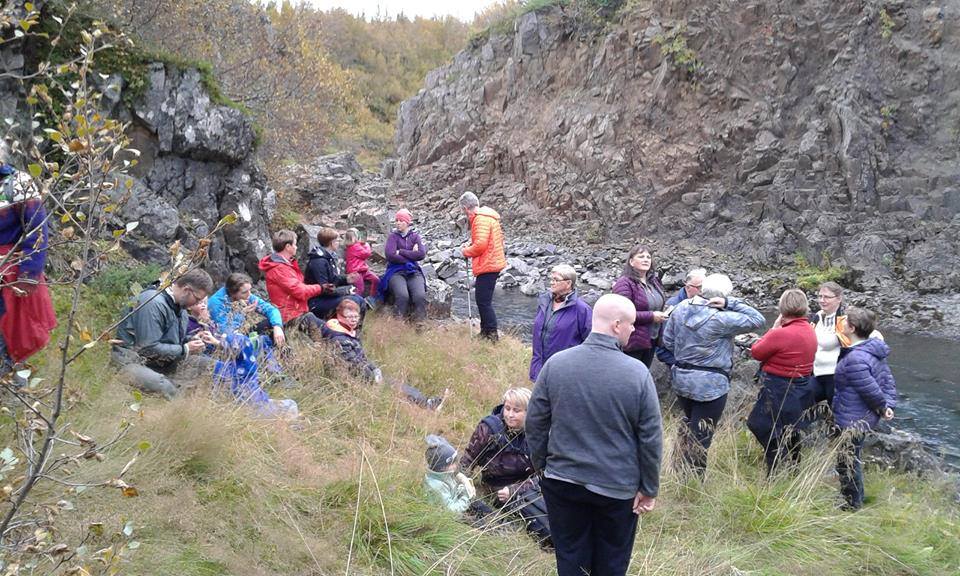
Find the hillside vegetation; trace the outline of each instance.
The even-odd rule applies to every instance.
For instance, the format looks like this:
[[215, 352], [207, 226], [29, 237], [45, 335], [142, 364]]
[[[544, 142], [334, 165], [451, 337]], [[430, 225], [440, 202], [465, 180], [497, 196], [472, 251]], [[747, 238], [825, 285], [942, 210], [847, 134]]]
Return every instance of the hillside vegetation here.
[[[79, 460], [60, 480], [39, 483], [34, 497], [50, 504], [50, 541], [67, 543], [70, 559], [37, 551], [20, 555], [20, 573], [107, 574], [111, 565], [129, 574], [227, 575], [298, 574], [380, 574], [548, 575], [554, 562], [517, 528], [475, 529], [427, 503], [422, 488], [424, 435], [439, 431], [463, 448], [473, 428], [508, 386], [525, 385], [529, 349], [511, 337], [496, 346], [470, 339], [463, 325], [438, 325], [421, 334], [380, 315], [366, 327], [366, 346], [388, 375], [412, 382], [431, 395], [450, 387], [452, 393], [441, 414], [428, 413], [400, 401], [390, 392], [349, 379], [319, 348], [299, 342], [286, 366], [300, 387], [272, 393], [296, 398], [304, 415], [294, 424], [256, 419], [224, 397], [212, 397], [206, 382], [173, 403], [137, 395], [113, 378], [105, 347], [96, 347], [70, 372], [68, 421], [72, 430], [103, 445], [126, 425], [127, 433], [98, 459]], [[668, 415], [662, 489], [656, 512], [643, 516], [630, 574], [869, 574], [873, 575], [956, 574], [960, 567], [960, 515], [944, 484], [872, 469], [867, 471], [867, 507], [854, 515], [839, 511], [831, 454], [824, 446], [807, 454], [798, 475], [764, 480], [761, 450], [734, 416], [717, 436], [706, 484], [684, 484], [669, 466], [675, 418]], [[114, 316], [126, 292], [125, 282], [151, 271], [112, 271], [89, 291], [82, 325], [96, 328]], [[123, 478], [136, 495], [106, 486], [81, 488], [117, 477], [136, 455]], [[124, 543], [118, 556], [107, 558], [97, 551], [118, 540]], [[39, 358], [41, 377], [53, 359], [53, 349]], [[10, 440], [11, 422], [5, 418], [0, 433]]]

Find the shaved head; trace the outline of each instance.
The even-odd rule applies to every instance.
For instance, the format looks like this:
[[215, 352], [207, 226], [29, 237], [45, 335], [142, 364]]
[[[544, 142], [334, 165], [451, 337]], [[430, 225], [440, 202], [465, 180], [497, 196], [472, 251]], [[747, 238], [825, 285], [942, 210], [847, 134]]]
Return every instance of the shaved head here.
[[617, 338], [622, 346], [626, 344], [634, 329], [634, 323], [636, 319], [636, 308], [630, 300], [618, 294], [606, 294], [598, 299], [593, 308], [592, 325], [592, 331]]

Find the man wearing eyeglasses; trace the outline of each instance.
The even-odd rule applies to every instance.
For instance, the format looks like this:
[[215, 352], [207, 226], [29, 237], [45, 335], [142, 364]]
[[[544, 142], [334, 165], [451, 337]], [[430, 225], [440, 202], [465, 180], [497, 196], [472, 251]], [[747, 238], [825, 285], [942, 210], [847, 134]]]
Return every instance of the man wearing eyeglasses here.
[[172, 285], [160, 291], [159, 282], [140, 293], [134, 308], [118, 326], [116, 343], [112, 351], [112, 362], [120, 368], [120, 375], [131, 384], [146, 391], [158, 393], [169, 399], [177, 395], [181, 384], [192, 378], [196, 378], [212, 367], [213, 359], [201, 354], [208, 344], [217, 344], [218, 340], [206, 330], [189, 338], [187, 334], [188, 316], [186, 310], [204, 300], [213, 290], [213, 280], [204, 270], [195, 269], [187, 272], [175, 280]]
[[[666, 301], [665, 310], [669, 312], [681, 302], [700, 294], [706, 274], [706, 270], [702, 268], [696, 268], [690, 270], [686, 275], [683, 287], [673, 296]], [[659, 345], [656, 350], [656, 355], [659, 361], [665, 364], [669, 367], [675, 365], [675, 358], [671, 351]]]

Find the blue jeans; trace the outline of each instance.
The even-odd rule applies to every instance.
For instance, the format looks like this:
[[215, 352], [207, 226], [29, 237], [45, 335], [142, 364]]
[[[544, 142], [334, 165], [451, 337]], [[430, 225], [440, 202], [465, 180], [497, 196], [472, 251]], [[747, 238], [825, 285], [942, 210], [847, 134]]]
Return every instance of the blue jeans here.
[[487, 338], [496, 339], [498, 332], [498, 326], [496, 314], [493, 305], [494, 290], [500, 272], [493, 272], [477, 275], [475, 279], [475, 286], [476, 302], [480, 320], [480, 335]]

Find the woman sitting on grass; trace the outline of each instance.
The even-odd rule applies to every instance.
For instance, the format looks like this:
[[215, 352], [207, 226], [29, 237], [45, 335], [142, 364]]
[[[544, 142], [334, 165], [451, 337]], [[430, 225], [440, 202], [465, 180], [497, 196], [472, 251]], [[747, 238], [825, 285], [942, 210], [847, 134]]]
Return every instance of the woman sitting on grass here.
[[[335, 317], [327, 321], [322, 328], [323, 337], [337, 344], [339, 349], [341, 359], [345, 361], [351, 370], [366, 380], [378, 383], [383, 383], [384, 379], [382, 372], [374, 363], [367, 358], [361, 343], [357, 336], [356, 330], [361, 318], [360, 306], [352, 300], [345, 299], [340, 302], [335, 311]], [[406, 396], [409, 401], [419, 406], [432, 410], [439, 410], [442, 406], [444, 397], [427, 397], [419, 390], [409, 385], [401, 383], [395, 386]]]
[[883, 340], [872, 336], [876, 323], [876, 316], [872, 311], [852, 307], [847, 312], [845, 322], [841, 324], [842, 333], [850, 340], [850, 346], [841, 350], [834, 377], [835, 389], [833, 408], [836, 424], [842, 432], [838, 452], [837, 471], [839, 475], [842, 494], [845, 500], [844, 509], [855, 510], [863, 507], [864, 491], [861, 454], [866, 432], [877, 425], [880, 419], [889, 420], [893, 418], [896, 405], [896, 384], [887, 361], [890, 350]]
[[545, 505], [529, 454], [524, 427], [527, 408], [531, 395], [531, 389], [522, 387], [508, 389], [503, 396], [503, 403], [495, 407], [491, 414], [481, 420], [471, 438], [460, 462], [460, 471], [467, 472], [480, 468], [481, 492], [485, 495], [495, 495], [495, 505], [509, 512], [516, 512], [525, 522], [529, 531], [542, 541], [549, 541], [550, 532]]

